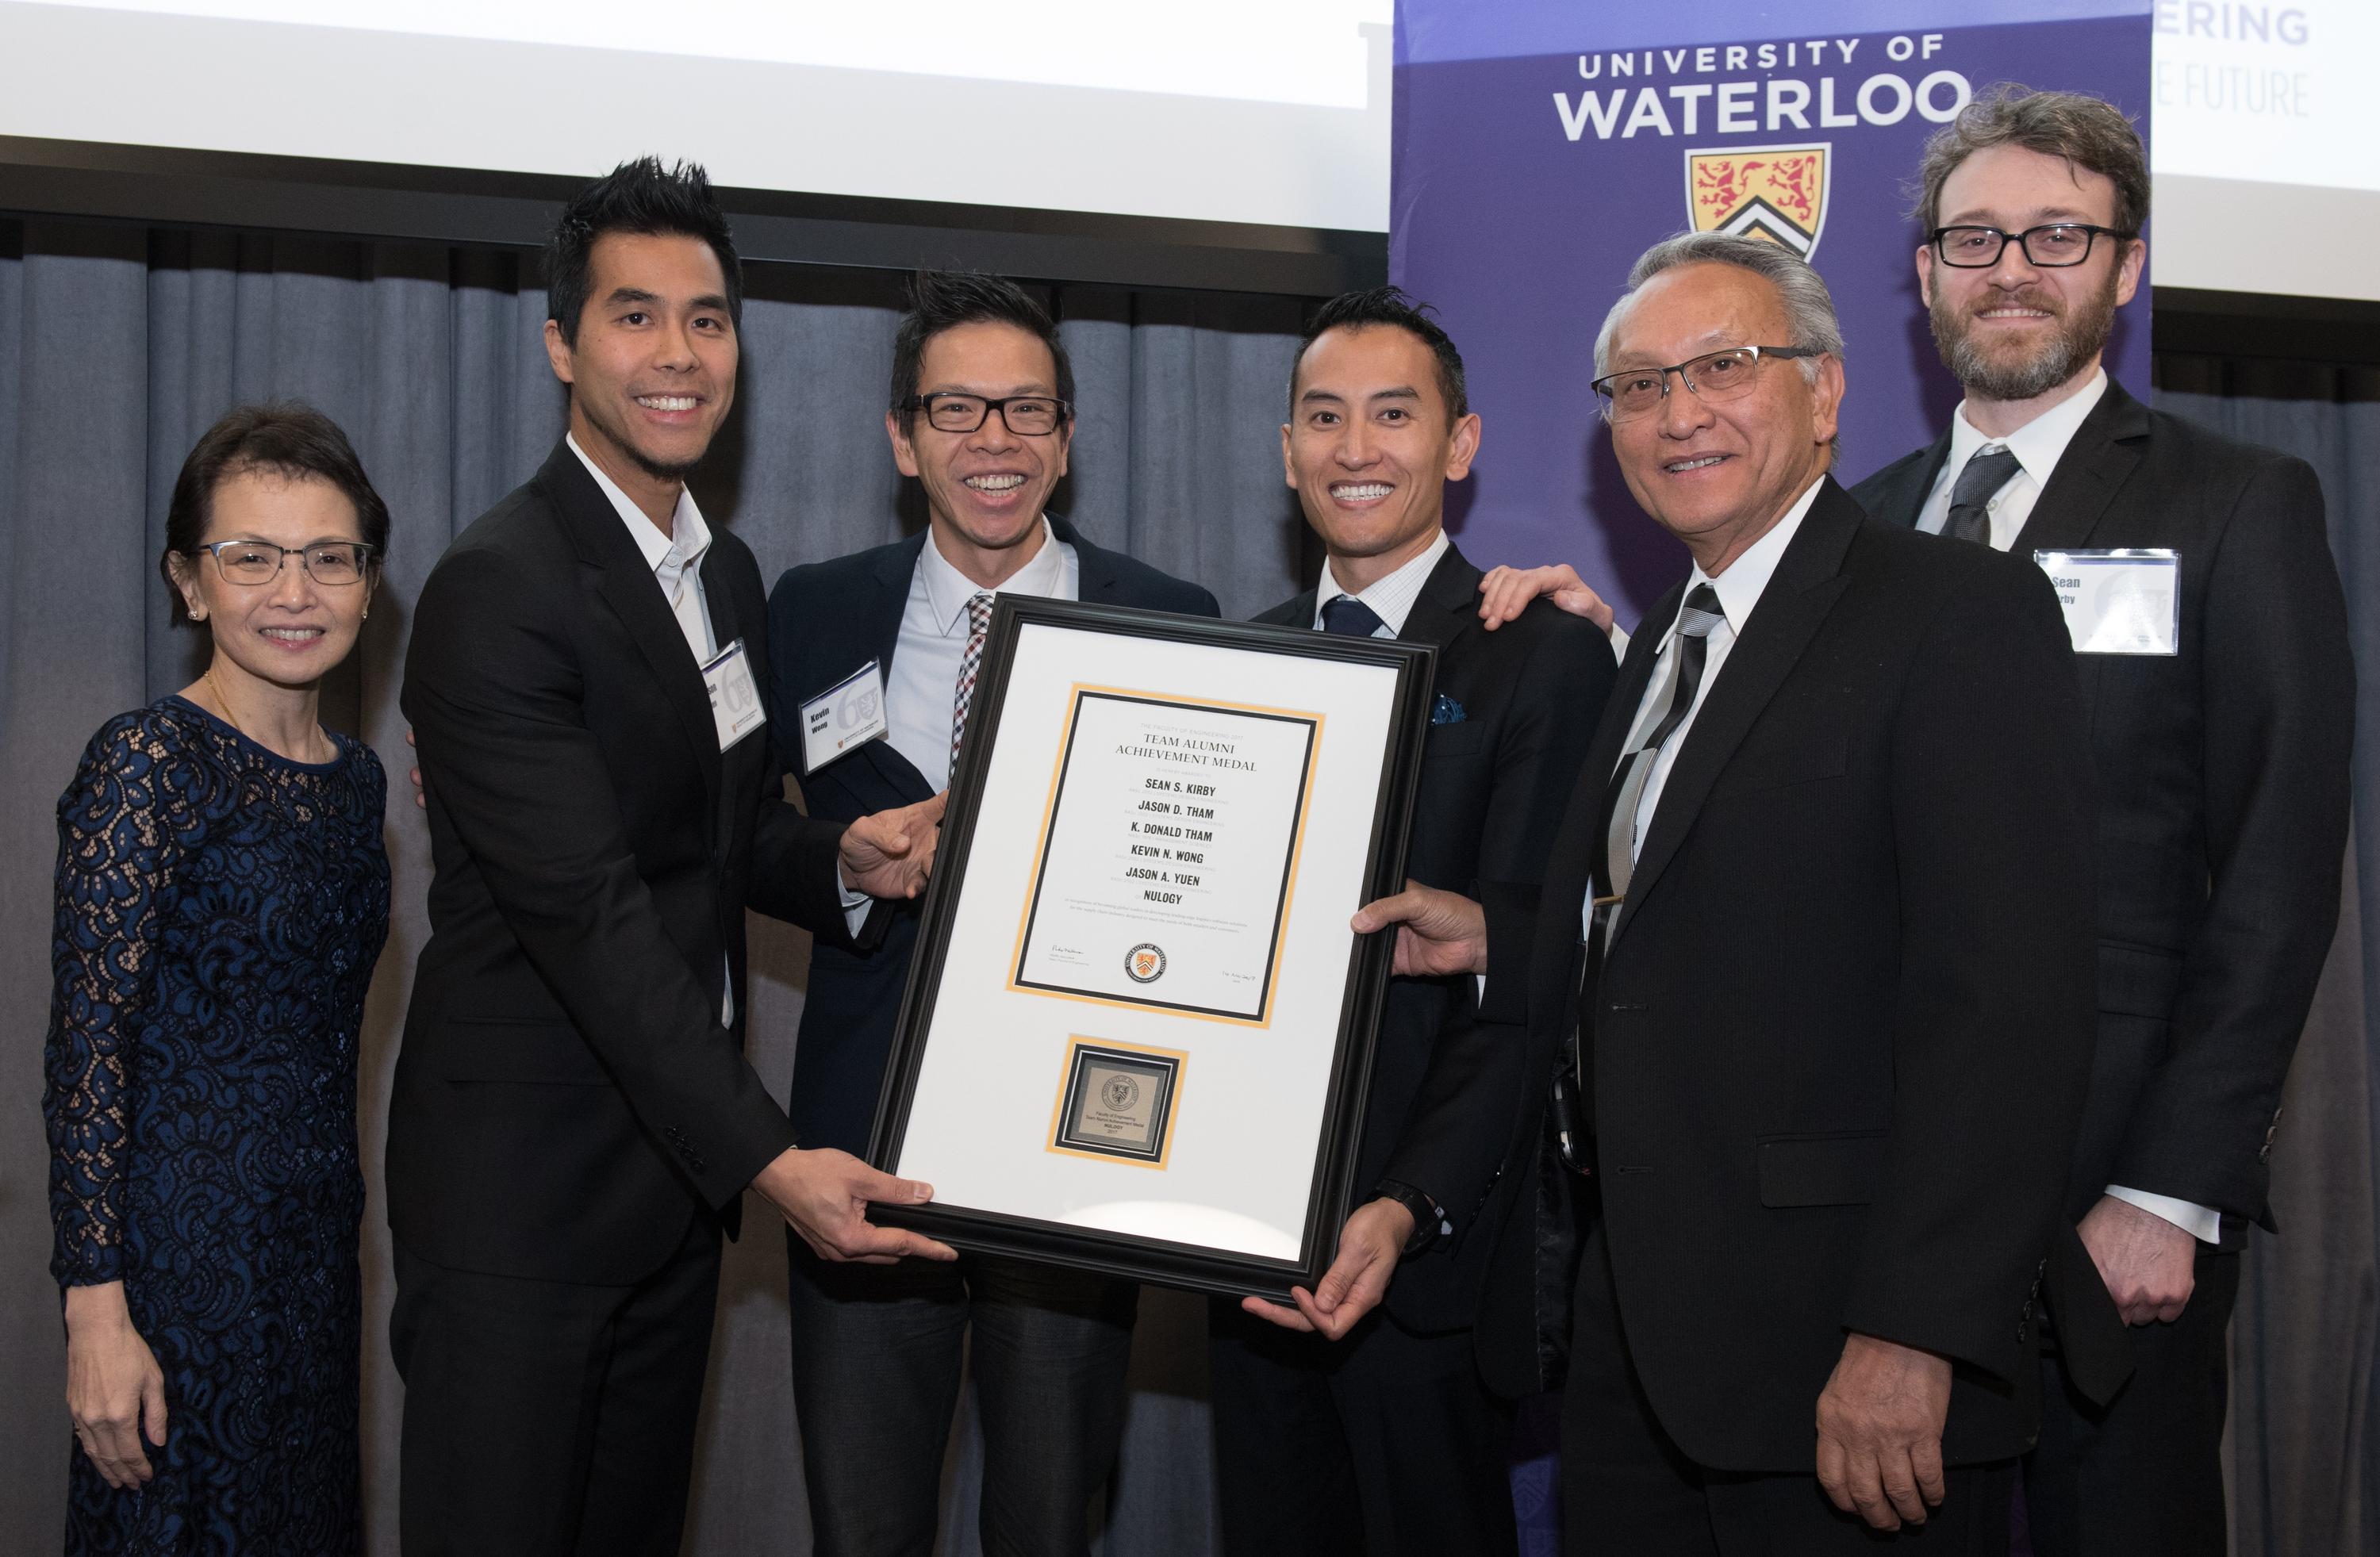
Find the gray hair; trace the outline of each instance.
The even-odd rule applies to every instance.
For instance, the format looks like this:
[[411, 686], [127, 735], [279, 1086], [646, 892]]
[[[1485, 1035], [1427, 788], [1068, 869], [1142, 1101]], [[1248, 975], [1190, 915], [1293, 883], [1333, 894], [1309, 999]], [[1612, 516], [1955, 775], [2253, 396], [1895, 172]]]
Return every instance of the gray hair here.
[[[1694, 263], [1713, 262], [1730, 265], [1756, 273], [1775, 285], [1782, 303], [1791, 340], [1779, 344], [1807, 348], [1842, 358], [1844, 347], [1840, 323], [1827, 284], [1806, 260], [1778, 242], [1716, 231], [1680, 233], [1653, 245], [1633, 264], [1623, 292], [1608, 311], [1595, 342], [1594, 361], [1597, 377], [1608, 373], [1610, 342], [1622, 309], [1647, 282], [1665, 272]], [[1798, 359], [1805, 380], [1815, 382], [1820, 367], [1815, 357]]]

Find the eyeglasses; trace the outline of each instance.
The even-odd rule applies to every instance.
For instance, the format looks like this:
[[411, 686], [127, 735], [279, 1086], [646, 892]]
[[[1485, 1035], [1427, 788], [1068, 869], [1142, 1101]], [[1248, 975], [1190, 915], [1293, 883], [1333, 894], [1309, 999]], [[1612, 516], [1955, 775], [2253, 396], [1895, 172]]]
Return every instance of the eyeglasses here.
[[283, 548], [272, 543], [251, 540], [230, 540], [203, 545], [200, 549], [212, 555], [221, 576], [230, 583], [258, 586], [273, 582], [280, 573], [288, 557], [297, 556], [306, 575], [320, 585], [352, 585], [363, 581], [374, 547], [361, 542], [321, 542], [299, 548]]
[[930, 427], [945, 433], [971, 433], [979, 429], [993, 411], [998, 411], [1008, 431], [1021, 436], [1043, 436], [1053, 432], [1072, 416], [1069, 402], [1050, 396], [1014, 396], [993, 399], [969, 394], [940, 392], [906, 399], [903, 409], [913, 413], [922, 409]]
[[1747, 345], [1714, 352], [1670, 367], [1632, 368], [1593, 380], [1592, 388], [1604, 398], [1603, 411], [1607, 420], [1615, 424], [1633, 420], [1657, 409], [1669, 395], [1669, 376], [1673, 374], [1700, 399], [1712, 402], [1731, 400], [1748, 392], [1755, 383], [1759, 358], [1800, 358], [1824, 356], [1824, 351], [1811, 347]]
[[1984, 225], [1946, 226], [1934, 230], [1929, 239], [1942, 263], [1957, 268], [1987, 268], [1998, 262], [2009, 241], [2017, 242], [2027, 261], [2037, 268], [2063, 268], [2081, 264], [2089, 258], [2095, 235], [2107, 235], [2120, 241], [2131, 241], [2137, 234], [2086, 223], [2060, 223], [2038, 225], [2017, 234]]

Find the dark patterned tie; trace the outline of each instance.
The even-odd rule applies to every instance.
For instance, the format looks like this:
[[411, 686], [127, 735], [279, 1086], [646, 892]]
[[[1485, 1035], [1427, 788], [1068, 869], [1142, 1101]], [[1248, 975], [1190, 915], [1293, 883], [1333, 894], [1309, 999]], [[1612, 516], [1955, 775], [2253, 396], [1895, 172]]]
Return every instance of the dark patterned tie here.
[[1384, 620], [1356, 597], [1342, 594], [1326, 602], [1322, 609], [1323, 630], [1330, 634], [1371, 637], [1385, 625]]
[[993, 609], [994, 594], [979, 591], [968, 599], [969, 635], [965, 648], [955, 685], [951, 749], [951, 764], [955, 769]]
[[1989, 501], [2022, 467], [2019, 458], [2002, 445], [1989, 444], [1976, 451], [1961, 473], [1954, 487], [1944, 533], [1952, 538], [1992, 546]]
[[1692, 710], [1706, 660], [1709, 634], [1726, 620], [1714, 588], [1706, 582], [1690, 593], [1682, 606], [1664, 670], [1668, 685], [1661, 713], [1638, 743], [1624, 754], [1611, 787], [1605, 829], [1606, 848], [1597, 874], [1597, 899], [1618, 899], [1626, 894], [1635, 855], [1635, 816], [1661, 750]]
[[1578, 1024], [1564, 1065], [1555, 1082], [1554, 1104], [1560, 1154], [1576, 1171], [1592, 1173], [1594, 1124], [1593, 1047], [1601, 968], [1606, 946], [1634, 869], [1635, 815], [1660, 752], [1692, 711], [1706, 662], [1709, 634], [1726, 619], [1715, 590], [1706, 582], [1688, 594], [1678, 615], [1675, 635], [1663, 650], [1664, 690], [1654, 700], [1661, 711], [1640, 740], [1623, 754], [1606, 792], [1603, 828], [1605, 845], [1592, 863], [1593, 899], [1580, 966]]

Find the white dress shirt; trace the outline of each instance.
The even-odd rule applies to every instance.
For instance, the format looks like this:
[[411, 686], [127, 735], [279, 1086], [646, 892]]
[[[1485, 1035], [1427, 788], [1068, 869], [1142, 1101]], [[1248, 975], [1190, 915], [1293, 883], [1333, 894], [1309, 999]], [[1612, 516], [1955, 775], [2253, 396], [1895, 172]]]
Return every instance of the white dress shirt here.
[[[674, 613], [697, 666], [704, 665], [716, 654], [716, 646], [698, 565], [711, 544], [711, 535], [690, 491], [681, 486], [669, 537], [664, 537], [649, 516], [587, 454], [571, 433], [565, 440], [598, 484], [627, 528]], [[732, 1026], [735, 1012], [732, 971], [722, 953], [722, 1026]]]
[[[2003, 439], [1990, 439], [1969, 422], [1963, 402], [1953, 417], [1949, 452], [1920, 513], [1918, 528], [1938, 535], [1947, 525], [1951, 496], [1960, 474], [1975, 453], [1997, 444], [2017, 456], [2020, 468], [1988, 501], [1990, 545], [2001, 551], [2010, 550], [2059, 460], [2084, 419], [2104, 397], [2108, 380], [2103, 368], [2082, 390]], [[2176, 1198], [2109, 1184], [2104, 1193], [2154, 1213], [2210, 1245], [2220, 1240], [2219, 1212]]]
[[1953, 416], [1949, 453], [1919, 514], [1917, 528], [1931, 535], [1944, 532], [1957, 479], [1973, 455], [1987, 447], [2001, 447], [2016, 456], [2020, 467], [1987, 502], [1991, 546], [2005, 552], [2011, 548], [2062, 454], [2081, 425], [2104, 396], [2108, 381], [2103, 368], [2080, 391], [2005, 438], [1993, 439], [1975, 428], [1968, 419], [1963, 401]]
[[1328, 561], [1316, 592], [1316, 607], [1312, 626], [1317, 632], [1324, 628], [1323, 607], [1337, 597], [1352, 597], [1366, 606], [1380, 618], [1383, 625], [1371, 635], [1376, 638], [1393, 638], [1399, 636], [1423, 585], [1451, 544], [1441, 528], [1423, 552], [1358, 593], [1346, 590], [1335, 573], [1335, 565]]
[[[887, 739], [937, 792], [948, 787], [956, 684], [970, 631], [967, 604], [982, 588], [944, 558], [930, 531], [915, 567], [892, 662], [886, 670]], [[1042, 543], [1031, 560], [992, 592], [1071, 600], [1079, 598], [1079, 561], [1075, 549], [1057, 538], [1044, 515]], [[871, 905], [866, 895], [844, 893], [845, 921], [856, 936]]]

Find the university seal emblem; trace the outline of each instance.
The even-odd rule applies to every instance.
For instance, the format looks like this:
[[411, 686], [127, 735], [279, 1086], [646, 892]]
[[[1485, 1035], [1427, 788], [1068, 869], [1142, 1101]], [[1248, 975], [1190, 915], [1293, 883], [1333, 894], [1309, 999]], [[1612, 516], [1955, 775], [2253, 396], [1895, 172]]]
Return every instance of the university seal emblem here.
[[1129, 977], [1141, 984], [1154, 983], [1164, 972], [1167, 964], [1164, 951], [1154, 944], [1143, 943], [1134, 947], [1128, 953], [1125, 961], [1125, 970]]
[[1813, 258], [1825, 223], [1829, 188], [1830, 143], [1686, 151], [1684, 157], [1688, 205], [1692, 228], [1765, 238], [1781, 244], [1806, 260]]

